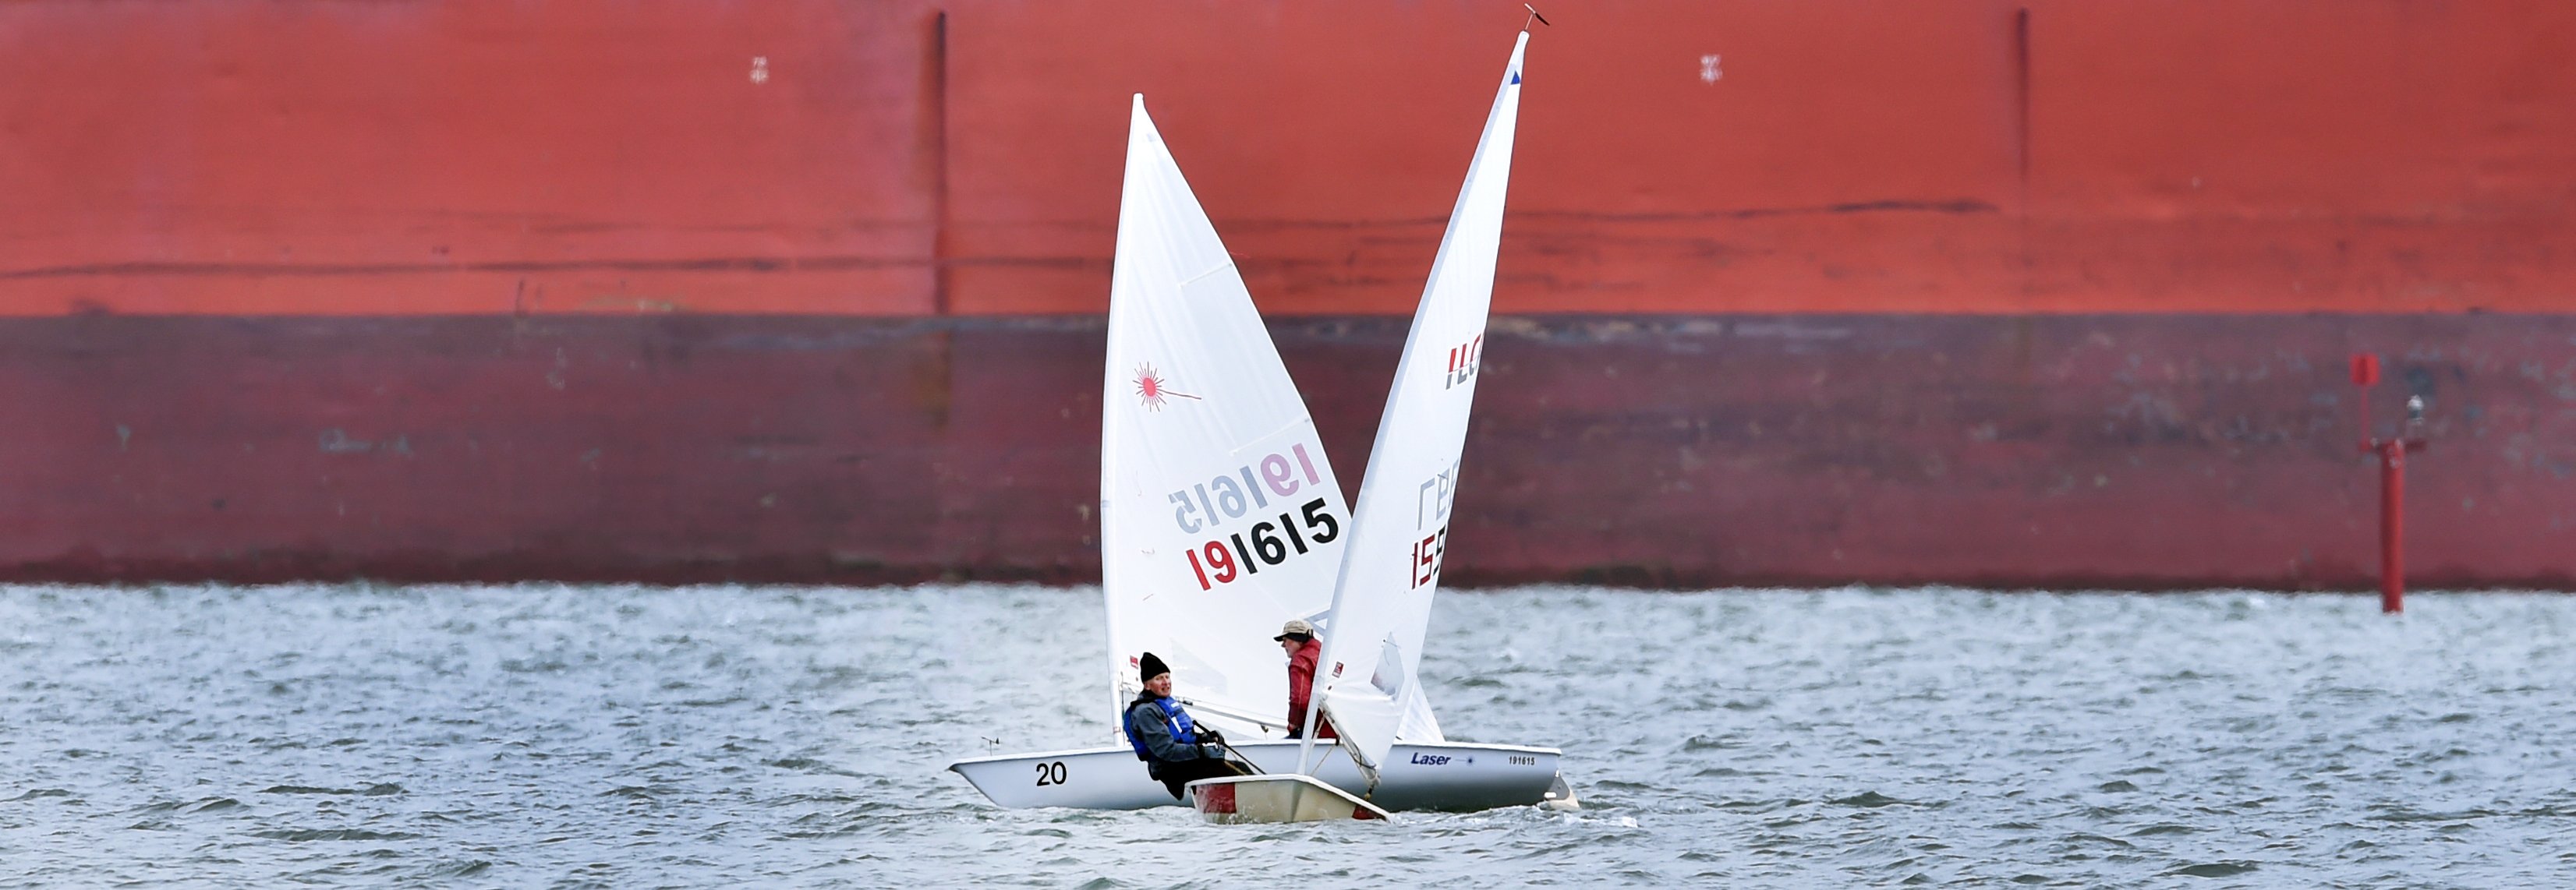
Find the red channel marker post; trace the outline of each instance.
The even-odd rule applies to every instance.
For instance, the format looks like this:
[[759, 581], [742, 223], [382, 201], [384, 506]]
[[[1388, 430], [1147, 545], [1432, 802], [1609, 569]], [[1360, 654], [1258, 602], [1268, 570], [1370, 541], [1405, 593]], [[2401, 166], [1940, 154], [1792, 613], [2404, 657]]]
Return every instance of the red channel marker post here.
[[[2362, 432], [2361, 451], [2380, 457], [2382, 489], [2380, 503], [2381, 603], [2383, 614], [2397, 614], [2403, 611], [2403, 522], [2402, 518], [2405, 454], [2424, 449], [2426, 442], [2419, 436], [2402, 435], [2384, 440], [2374, 437], [2369, 420], [2369, 391], [2379, 380], [2379, 364], [2376, 354], [2358, 352], [2352, 357], [2351, 374], [2354, 384], [2362, 388], [2361, 409]], [[2413, 432], [2422, 422], [2423, 401], [2419, 395], [2408, 400], [2409, 417], [2404, 431]]]

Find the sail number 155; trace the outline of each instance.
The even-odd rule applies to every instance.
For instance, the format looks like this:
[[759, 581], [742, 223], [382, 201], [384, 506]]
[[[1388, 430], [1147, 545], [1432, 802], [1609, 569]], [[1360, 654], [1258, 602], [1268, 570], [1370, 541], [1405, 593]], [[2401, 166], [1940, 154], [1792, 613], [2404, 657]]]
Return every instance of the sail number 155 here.
[[1283, 512], [1273, 520], [1266, 518], [1250, 526], [1248, 548], [1245, 533], [1236, 533], [1183, 550], [1198, 582], [1205, 591], [1217, 584], [1229, 583], [1246, 574], [1257, 574], [1264, 565], [1276, 566], [1295, 556], [1310, 552], [1310, 540], [1314, 545], [1329, 544], [1340, 536], [1340, 521], [1330, 513], [1327, 499], [1318, 497], [1304, 504], [1299, 511], [1302, 517]]

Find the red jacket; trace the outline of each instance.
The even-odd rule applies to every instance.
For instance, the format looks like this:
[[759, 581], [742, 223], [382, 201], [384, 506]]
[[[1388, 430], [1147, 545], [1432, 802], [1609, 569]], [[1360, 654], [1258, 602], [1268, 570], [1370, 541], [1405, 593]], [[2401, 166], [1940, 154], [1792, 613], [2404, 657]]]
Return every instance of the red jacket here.
[[[1320, 640], [1309, 639], [1292, 655], [1288, 666], [1289, 680], [1289, 700], [1288, 727], [1292, 736], [1301, 734], [1313, 687], [1313, 681], [1321, 647]], [[1328, 720], [1317, 735], [1319, 739], [1337, 738]]]

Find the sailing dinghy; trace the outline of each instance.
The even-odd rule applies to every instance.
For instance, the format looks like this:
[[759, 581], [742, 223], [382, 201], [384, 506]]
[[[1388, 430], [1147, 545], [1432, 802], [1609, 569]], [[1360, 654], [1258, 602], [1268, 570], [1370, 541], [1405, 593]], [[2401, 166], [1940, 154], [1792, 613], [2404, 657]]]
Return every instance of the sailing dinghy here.
[[[1171, 664], [1177, 695], [1198, 722], [1223, 730], [1237, 752], [1267, 773], [1297, 771], [1301, 746], [1285, 739], [1287, 684], [1284, 663], [1270, 639], [1289, 618], [1308, 618], [1333, 640], [1332, 592], [1352, 523], [1308, 412], [1225, 249], [1137, 96], [1133, 107], [1113, 279], [1102, 409], [1102, 572], [1108, 612], [1108, 747], [966, 759], [950, 765], [999, 806], [1128, 809], [1176, 804], [1167, 790], [1148, 776], [1121, 735], [1119, 716], [1138, 690], [1135, 658], [1149, 650]], [[1399, 707], [1394, 748], [1365, 772], [1346, 757], [1329, 757], [1305, 770], [1322, 786], [1365, 795], [1382, 808], [1470, 810], [1539, 803], [1556, 780], [1557, 749], [1447, 742], [1426, 700], [1416, 689]]]
[[[1404, 762], [1392, 759], [1422, 698], [1418, 671], [1430, 610], [1438, 584], [1490, 307], [1528, 33], [1525, 29], [1516, 42], [1413, 320], [1367, 466], [1330, 610], [1334, 622], [1321, 650], [1312, 705], [1339, 731], [1338, 747], [1364, 776], [1378, 776]], [[1311, 739], [1303, 744], [1296, 774], [1201, 780], [1187, 785], [1195, 810], [1213, 822], [1279, 822], [1375, 818], [1313, 792]]]

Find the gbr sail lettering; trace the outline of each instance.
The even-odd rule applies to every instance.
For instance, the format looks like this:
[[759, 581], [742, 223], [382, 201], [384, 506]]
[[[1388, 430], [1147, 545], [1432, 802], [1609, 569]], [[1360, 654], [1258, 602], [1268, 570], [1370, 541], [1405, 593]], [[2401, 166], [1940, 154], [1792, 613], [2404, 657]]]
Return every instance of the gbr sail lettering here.
[[1452, 466], [1425, 480], [1417, 487], [1417, 533], [1424, 535], [1413, 544], [1411, 558], [1411, 586], [1416, 589], [1436, 583], [1445, 553], [1445, 541], [1455, 494], [1459, 464], [1453, 461]]
[[[1177, 528], [1185, 534], [1220, 533], [1183, 551], [1191, 570], [1204, 591], [1310, 552], [1312, 545], [1328, 544], [1340, 536], [1341, 523], [1330, 511], [1328, 498], [1316, 497], [1291, 511], [1269, 514], [1274, 495], [1284, 508], [1288, 499], [1305, 487], [1323, 483], [1303, 442], [1282, 453], [1275, 453], [1169, 495]], [[1249, 527], [1228, 533], [1220, 531], [1229, 524], [1243, 526], [1246, 520]]]

